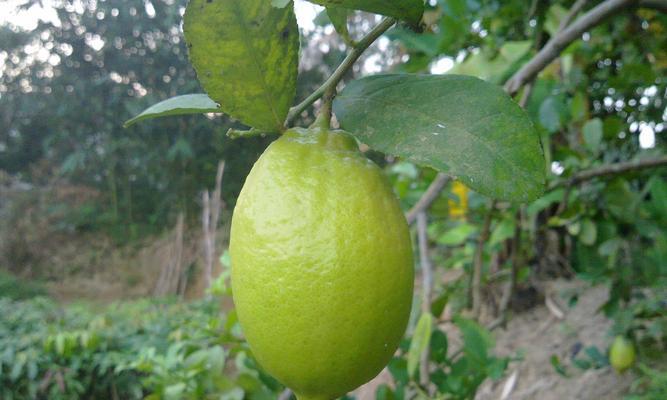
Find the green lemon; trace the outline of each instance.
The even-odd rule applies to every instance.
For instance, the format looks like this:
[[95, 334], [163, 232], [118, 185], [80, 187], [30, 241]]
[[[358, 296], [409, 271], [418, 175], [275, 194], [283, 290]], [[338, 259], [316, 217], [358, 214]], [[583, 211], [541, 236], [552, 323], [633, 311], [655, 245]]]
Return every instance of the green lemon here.
[[253, 167], [241, 192], [233, 215], [230, 244], [233, 296], [241, 326], [252, 351], [262, 367], [295, 392], [300, 400], [330, 400], [342, 395], [373, 378], [390, 360], [405, 330], [411, 307], [413, 283], [413, 261], [408, 226], [390, 186], [379, 168], [360, 153], [352, 139], [340, 131], [293, 129], [271, 144]]
[[609, 357], [612, 367], [619, 373], [623, 372], [629, 368], [634, 364], [636, 355], [634, 346], [631, 342], [622, 336], [617, 336], [614, 340], [611, 347]]

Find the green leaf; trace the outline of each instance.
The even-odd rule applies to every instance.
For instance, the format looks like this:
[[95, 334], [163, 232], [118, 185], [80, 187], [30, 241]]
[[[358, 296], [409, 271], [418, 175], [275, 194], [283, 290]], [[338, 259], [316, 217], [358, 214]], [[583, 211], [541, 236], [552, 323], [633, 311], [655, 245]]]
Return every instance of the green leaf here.
[[299, 33], [293, 7], [275, 8], [265, 0], [223, 1], [191, 0], [187, 7], [184, 19], [184, 31], [190, 58], [203, 87], [212, 99], [220, 104], [222, 111], [252, 127], [270, 132], [282, 131], [283, 123], [295, 96], [298, 69]]
[[208, 113], [221, 113], [220, 106], [212, 100], [205, 94], [190, 94], [173, 97], [158, 103], [148, 108], [133, 118], [125, 122], [123, 126], [126, 128], [138, 122], [143, 120], [167, 116]]
[[284, 8], [288, 5], [290, 4], [291, 0], [272, 0], [271, 3], [272, 6], [278, 8]]
[[331, 22], [338, 33], [345, 42], [345, 43], [349, 45], [355, 44], [349, 34], [347, 21], [349, 12], [347, 9], [339, 7], [327, 7], [326, 12]]
[[595, 244], [597, 237], [597, 228], [595, 224], [591, 219], [586, 218], [581, 221], [581, 231], [579, 237], [582, 243], [588, 246]]
[[450, 246], [455, 246], [460, 245], [464, 243], [468, 237], [477, 232], [478, 228], [474, 225], [466, 223], [463, 223], [447, 231], [437, 239], [438, 243]]
[[407, 361], [403, 358], [392, 358], [392, 360], [388, 363], [387, 368], [395, 381], [400, 385], [407, 385], [409, 380], [409, 376], [407, 374]]
[[655, 175], [650, 181], [650, 190], [651, 198], [650, 202], [652, 207], [652, 211], [659, 217], [667, 220], [667, 185], [664, 180], [661, 179], [659, 175]]
[[557, 373], [564, 377], [568, 377], [567, 371], [561, 362], [558, 356], [553, 354], [550, 358], [550, 362], [554, 369]]
[[489, 244], [493, 246], [502, 242], [514, 236], [515, 227], [516, 225], [514, 219], [503, 219], [494, 229], [489, 240]]
[[494, 346], [493, 340], [489, 332], [475, 321], [456, 316], [454, 320], [455, 323], [459, 328], [461, 330], [464, 342], [464, 353], [473, 361], [481, 366], [486, 365], [488, 354], [488, 349]]
[[395, 398], [394, 394], [393, 393], [389, 387], [385, 384], [381, 384], [376, 390], [376, 400], [394, 400]]
[[562, 201], [565, 191], [564, 189], [557, 189], [550, 192], [538, 199], [532, 203], [527, 207], [527, 213], [529, 216], [533, 216], [555, 203]]
[[552, 37], [558, 32], [561, 21], [564, 19], [568, 12], [563, 6], [557, 4], [551, 7], [550, 7], [547, 13], [547, 18], [545, 24], [545, 29]]
[[432, 301], [430, 309], [432, 314], [437, 318], [437, 317], [441, 316], [449, 300], [451, 293], [447, 291], [437, 297]]
[[583, 138], [587, 147], [588, 147], [590, 151], [596, 154], [599, 152], [603, 137], [603, 122], [598, 118], [596, 118], [591, 120], [587, 121], [583, 128], [582, 132]]
[[448, 340], [446, 334], [440, 330], [437, 329], [433, 331], [431, 338], [431, 357], [435, 362], [440, 363], [445, 363], [447, 360], [448, 344]]
[[420, 318], [415, 329], [408, 353], [407, 360], [407, 368], [409, 377], [413, 377], [414, 375], [422, 353], [429, 345], [431, 334], [433, 318], [430, 313], [423, 313]]
[[589, 104], [588, 99], [584, 93], [578, 90], [575, 94], [571, 102], [570, 107], [570, 112], [572, 116], [572, 121], [576, 122], [584, 120], [588, 116]]
[[515, 201], [530, 201], [540, 196], [544, 189], [545, 177], [545, 162], [538, 136], [528, 116], [501, 88], [473, 77], [453, 75], [420, 75], [402, 74], [372, 76], [351, 82], [335, 100], [334, 110], [343, 128], [374, 149], [406, 159], [415, 163], [432, 167], [457, 177], [470, 187], [483, 194], [499, 199]]
[[614, 255], [618, 251], [622, 244], [622, 240], [617, 238], [613, 238], [604, 242], [600, 245], [598, 249], [598, 253], [602, 256], [610, 256]]
[[208, 364], [209, 362], [208, 368], [210, 371], [222, 373], [224, 368], [225, 360], [225, 354], [224, 349], [220, 346], [214, 346], [208, 350]]
[[165, 387], [164, 392], [164, 400], [175, 400], [182, 399], [184, 392], [186, 388], [186, 384], [182, 382], [174, 384]]
[[547, 97], [541, 105], [539, 111], [539, 118], [541, 125], [551, 133], [556, 132], [562, 128], [564, 110], [563, 105], [557, 97]]
[[310, 2], [328, 7], [341, 7], [356, 10], [360, 10], [392, 17], [406, 21], [414, 25], [419, 24], [424, 10], [424, 5], [422, 0], [393, 0], [389, 1], [385, 0], [309, 0]]
[[398, 26], [387, 33], [387, 36], [393, 40], [399, 40], [409, 50], [422, 52], [431, 57], [435, 57], [439, 51], [439, 36], [431, 33], [417, 33], [404, 27]]
[[455, 65], [450, 72], [452, 74], [461, 74], [474, 76], [492, 83], [500, 84], [506, 79], [516, 63], [529, 53], [532, 46], [532, 41], [509, 41], [504, 44], [497, 53], [490, 55], [486, 52], [473, 53], [469, 56], [461, 63]]

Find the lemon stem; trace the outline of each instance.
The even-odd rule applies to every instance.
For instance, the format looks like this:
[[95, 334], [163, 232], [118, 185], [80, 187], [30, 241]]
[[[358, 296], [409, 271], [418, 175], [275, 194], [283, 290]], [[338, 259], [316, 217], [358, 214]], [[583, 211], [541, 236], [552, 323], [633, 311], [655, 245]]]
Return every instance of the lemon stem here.
[[396, 19], [390, 18], [385, 18], [363, 38], [360, 40], [330, 77], [314, 92], [309, 96], [304, 101], [290, 109], [285, 125], [290, 126], [299, 116], [305, 110], [326, 93], [327, 89], [334, 87], [342, 80], [345, 75], [352, 67], [364, 52], [369, 47], [383, 34], [396, 23]]
[[334, 86], [327, 89], [322, 99], [322, 104], [317, 117], [312, 127], [317, 127], [322, 130], [327, 131], [331, 128], [332, 110], [332, 106], [333, 100], [336, 94], [336, 90], [335, 86]]

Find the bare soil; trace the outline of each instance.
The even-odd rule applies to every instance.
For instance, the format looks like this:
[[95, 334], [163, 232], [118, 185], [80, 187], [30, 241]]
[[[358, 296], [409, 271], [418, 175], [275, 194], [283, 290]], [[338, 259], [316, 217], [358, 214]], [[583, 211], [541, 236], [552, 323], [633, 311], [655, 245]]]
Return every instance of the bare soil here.
[[[607, 301], [608, 288], [603, 286], [592, 287], [586, 282], [560, 280], [547, 283], [548, 291], [564, 313], [564, 318], [560, 319], [544, 305], [540, 305], [520, 314], [514, 315], [505, 329], [499, 329], [494, 332], [497, 354], [513, 358], [503, 378], [497, 382], [487, 381], [479, 390], [475, 400], [621, 400], [626, 393], [633, 379], [631, 374], [618, 375], [608, 366], [598, 369], [581, 370], [572, 364], [574, 357], [585, 358], [584, 349], [595, 345], [604, 355], [611, 341], [609, 334], [611, 322], [596, 310]], [[386, 369], [376, 378], [355, 392], [358, 400], [374, 400], [376, 387], [382, 383], [391, 384], [391, 378]], [[550, 361], [555, 354], [569, 375], [565, 378], [555, 370]], [[447, 332], [450, 339], [450, 348], [459, 348], [455, 344], [459, 341], [456, 332]], [[575, 295], [579, 297], [575, 306], [567, 307], [568, 300]], [[508, 393], [503, 397], [504, 390]]]
[[[516, 383], [511, 393], [506, 399], [519, 400], [526, 399], [555, 400], [567, 399], [578, 400], [595, 400], [600, 399], [611, 400], [622, 399], [633, 379], [632, 374], [619, 375], [609, 366], [598, 369], [582, 370], [571, 364], [574, 357], [585, 357], [583, 349], [594, 345], [605, 355], [611, 340], [609, 332], [612, 322], [597, 311], [608, 299], [608, 288], [604, 286], [591, 287], [588, 283], [577, 281], [556, 281], [551, 283], [551, 291], [560, 304], [566, 305], [570, 296], [577, 295], [579, 300], [573, 307], [561, 306], [566, 316], [560, 321], [544, 306], [539, 306], [528, 312], [515, 316], [506, 330], [496, 331], [497, 353], [503, 355], [523, 354], [522, 359], [511, 363], [508, 369], [508, 377], [496, 383], [488, 383], [479, 390], [477, 400], [500, 399], [504, 387], [511, 375], [516, 373]], [[552, 355], [556, 355], [566, 369], [569, 377], [562, 377], [549, 362]]]

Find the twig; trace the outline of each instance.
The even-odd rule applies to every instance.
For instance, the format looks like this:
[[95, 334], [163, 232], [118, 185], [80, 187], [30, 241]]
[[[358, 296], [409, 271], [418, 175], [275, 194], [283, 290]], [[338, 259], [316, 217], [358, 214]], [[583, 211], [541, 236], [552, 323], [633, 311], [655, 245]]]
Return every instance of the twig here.
[[299, 104], [291, 108], [286, 119], [285, 125], [288, 126], [306, 109], [324, 95], [328, 88], [336, 86], [343, 78], [347, 72], [359, 58], [367, 48], [371, 46], [377, 39], [396, 23], [396, 20], [392, 18], [385, 18], [372, 30], [363, 38], [356, 45], [330, 77], [314, 92]]
[[187, 288], [188, 283], [186, 274], [184, 273], [183, 269], [184, 233], [185, 216], [184, 212], [180, 212], [177, 221], [177, 229], [175, 257], [175, 270], [176, 274], [174, 291], [178, 296], [183, 297]]
[[[432, 284], [432, 267], [428, 252], [428, 241], [427, 228], [428, 224], [426, 212], [422, 211], [417, 214], [417, 225], [418, 239], [422, 277], [422, 300], [421, 309], [423, 314], [431, 312]], [[427, 388], [430, 380], [429, 373], [429, 363], [430, 351], [428, 345], [423, 351], [420, 357], [420, 383], [422, 387]]]
[[558, 31], [561, 32], [570, 24], [581, 11], [585, 6], [588, 0], [577, 0], [571, 8], [568, 13], [563, 19], [560, 23]]
[[537, 11], [537, 7], [539, 2], [538, 0], [532, 0], [531, 5], [527, 14], [527, 21], [530, 21], [533, 17]]
[[523, 108], [525, 108], [528, 103], [533, 92], [534, 86], [534, 81], [532, 81], [527, 83], [524, 87], [524, 91], [520, 100], [518, 104]]
[[573, 42], [581, 37], [584, 32], [599, 24], [607, 18], [629, 6], [638, 2], [638, 0], [606, 0], [579, 18], [564, 30], [556, 35], [526, 64], [509, 79], [505, 85], [506, 91], [511, 95], [515, 94], [525, 83], [534, 79], [540, 71], [541, 71], [560, 55], [563, 50]]
[[659, 167], [667, 166], [667, 156], [661, 158], [645, 160], [638, 160], [626, 162], [610, 164], [596, 168], [594, 168], [577, 173], [568, 179], [556, 181], [550, 185], [550, 189], [552, 189], [563, 186], [573, 186], [586, 181], [597, 178], [616, 175], [624, 173]]
[[153, 292], [157, 296], [162, 296], [172, 294], [179, 294], [179, 287], [186, 287], [186, 282], [181, 282], [184, 278], [181, 273], [183, 261], [183, 243], [184, 221], [184, 212], [179, 212], [176, 225], [174, 229], [173, 243], [170, 247], [170, 257], [167, 264], [162, 269]]
[[555, 213], [555, 216], [561, 215], [566, 210], [569, 205], [569, 202], [570, 196], [572, 192], [572, 186], [568, 185], [565, 190], [564, 194], [563, 195], [563, 199], [560, 203]]
[[209, 259], [212, 259], [210, 252], [211, 244], [209, 240], [211, 218], [210, 199], [209, 191], [206, 189], [202, 194], [202, 224], [203, 236], [204, 264], [204, 275], [205, 287], [208, 288], [210, 284], [211, 277], [209, 268], [212, 263], [212, 260], [209, 264]]
[[330, 129], [331, 125], [332, 113], [333, 100], [336, 94], [336, 86], [332, 86], [328, 87], [323, 96], [322, 101], [322, 105], [319, 111], [319, 114], [316, 119], [313, 125], [326, 130]]
[[518, 282], [519, 257], [521, 248], [521, 235], [522, 229], [521, 225], [522, 219], [522, 214], [521, 210], [518, 210], [515, 219], [515, 227], [514, 236], [511, 243], [511, 254], [510, 258], [511, 266], [511, 274], [510, 279], [501, 299], [499, 309], [499, 317], [502, 318], [503, 323], [507, 321], [507, 311]]
[[485, 217], [482, 230], [480, 234], [473, 262], [472, 287], [472, 311], [473, 319], [478, 320], [480, 314], [482, 298], [481, 291], [481, 283], [483, 263], [484, 246], [489, 237], [490, 229], [492, 218], [496, 204], [496, 200], [492, 200], [490, 203], [489, 209]]
[[438, 197], [441, 192], [451, 179], [450, 177], [442, 173], [439, 173], [419, 200], [406, 214], [406, 219], [409, 225], [410, 224], [414, 223], [419, 213], [427, 210]]
[[205, 190], [202, 196], [203, 204], [202, 217], [202, 221], [204, 249], [204, 282], [206, 290], [210, 287], [212, 280], [212, 273], [215, 256], [215, 248], [217, 227], [219, 218], [220, 210], [222, 206], [221, 193], [222, 178], [224, 173], [225, 161], [220, 161], [218, 165], [216, 176], [215, 187], [212, 196], [209, 196], [208, 190]]

